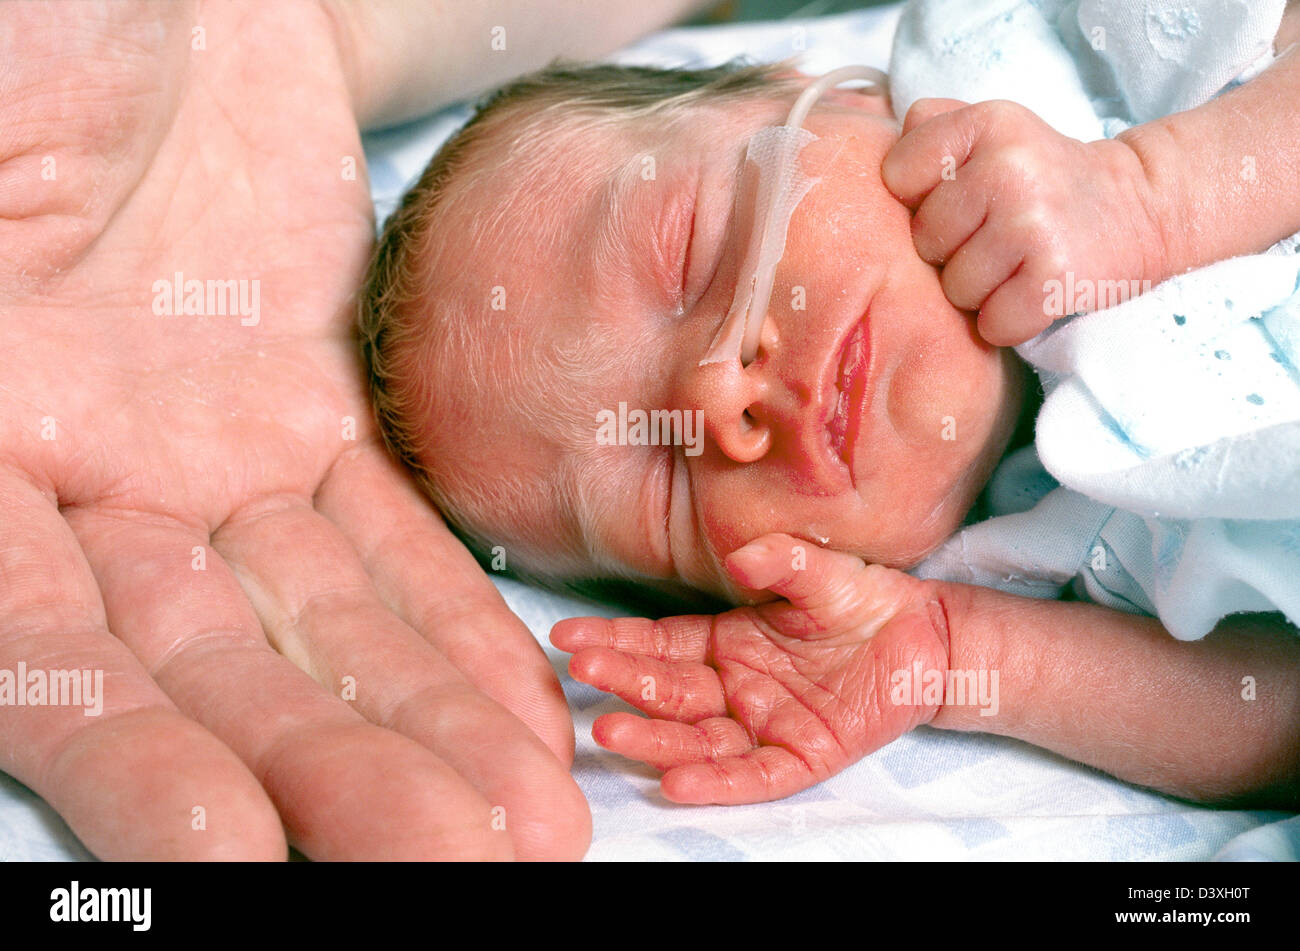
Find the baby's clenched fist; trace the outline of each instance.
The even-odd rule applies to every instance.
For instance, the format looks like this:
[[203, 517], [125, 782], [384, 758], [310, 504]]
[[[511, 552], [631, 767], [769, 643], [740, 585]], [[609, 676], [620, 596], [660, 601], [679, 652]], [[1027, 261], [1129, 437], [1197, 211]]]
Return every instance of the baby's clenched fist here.
[[955, 100], [922, 99], [908, 110], [901, 138], [884, 160], [881, 173], [886, 186], [913, 211], [913, 238], [920, 257], [941, 269], [942, 288], [955, 307], [977, 312], [980, 336], [996, 346], [1014, 346], [1034, 337], [1058, 318], [1116, 305], [1166, 278], [1166, 243], [1146, 172], [1135, 151], [1119, 140], [1079, 141], [1058, 133], [1028, 109], [1006, 100], [969, 105]]

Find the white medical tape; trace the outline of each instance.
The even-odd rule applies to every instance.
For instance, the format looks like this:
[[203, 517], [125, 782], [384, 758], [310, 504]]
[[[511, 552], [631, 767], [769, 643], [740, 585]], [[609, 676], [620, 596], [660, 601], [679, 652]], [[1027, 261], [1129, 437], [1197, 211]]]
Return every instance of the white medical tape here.
[[746, 163], [752, 162], [758, 170], [754, 223], [731, 307], [700, 365], [740, 359], [756, 352], [774, 281], [776, 267], [784, 254], [789, 223], [796, 208], [819, 178], [807, 176], [799, 165], [799, 153], [818, 136], [806, 130], [785, 125], [762, 128], [751, 137], [746, 153]]

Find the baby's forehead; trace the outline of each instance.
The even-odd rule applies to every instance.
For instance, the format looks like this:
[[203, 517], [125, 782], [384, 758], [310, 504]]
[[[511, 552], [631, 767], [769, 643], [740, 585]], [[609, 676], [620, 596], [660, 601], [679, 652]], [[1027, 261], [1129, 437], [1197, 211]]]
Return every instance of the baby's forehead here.
[[[645, 227], [647, 217], [663, 203], [655, 200], [676, 187], [680, 162], [667, 163], [661, 182], [640, 180], [657, 155], [637, 129], [574, 120], [538, 123], [535, 119], [522, 131], [499, 129], [477, 144], [491, 155], [465, 165], [444, 200], [439, 226], [430, 229], [425, 250], [436, 278], [428, 288], [432, 297], [455, 300], [464, 312], [486, 311], [489, 319], [478, 322], [478, 332], [503, 347], [509, 346], [508, 332], [533, 334], [551, 344], [569, 348], [587, 359], [601, 356], [606, 340], [590, 338], [586, 325], [593, 316], [594, 290], [611, 283], [613, 272], [634, 265], [623, 252], [627, 231]], [[575, 356], [563, 361], [571, 366], [579, 358]]]
[[[442, 227], [430, 230], [430, 253], [448, 258], [440, 269], [447, 276], [478, 279], [483, 266], [502, 277], [575, 251], [574, 235], [566, 233], [574, 223], [590, 217], [598, 209], [603, 188], [619, 166], [617, 155], [630, 156], [634, 148], [617, 128], [588, 128], [555, 118], [547, 121], [521, 115], [517, 129], [507, 115], [476, 146], [454, 175], [441, 199]], [[511, 305], [498, 294], [493, 306], [504, 312]]]
[[522, 104], [512, 107], [495, 124], [491, 135], [484, 138], [485, 158], [520, 194], [531, 193], [558, 180], [590, 186], [625, 169], [631, 161], [644, 162], [643, 172], [653, 181], [649, 158], [671, 163], [705, 151], [731, 151], [732, 140], [742, 143], [762, 125], [780, 122], [789, 106], [789, 96], [751, 95], [743, 99], [702, 98], [672, 104], [661, 110], [627, 111], [574, 104], [556, 104], [538, 112]]

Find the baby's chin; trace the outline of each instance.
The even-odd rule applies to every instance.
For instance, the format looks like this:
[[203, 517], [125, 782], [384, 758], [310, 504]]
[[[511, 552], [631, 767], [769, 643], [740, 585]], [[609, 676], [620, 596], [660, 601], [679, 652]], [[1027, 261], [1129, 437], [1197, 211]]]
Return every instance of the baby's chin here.
[[866, 562], [900, 570], [909, 570], [922, 562], [938, 548], [961, 527], [962, 519], [946, 519], [942, 524], [935, 523], [919, 529], [914, 536], [903, 542], [882, 547], [878, 542], [852, 546], [850, 552], [862, 558]]

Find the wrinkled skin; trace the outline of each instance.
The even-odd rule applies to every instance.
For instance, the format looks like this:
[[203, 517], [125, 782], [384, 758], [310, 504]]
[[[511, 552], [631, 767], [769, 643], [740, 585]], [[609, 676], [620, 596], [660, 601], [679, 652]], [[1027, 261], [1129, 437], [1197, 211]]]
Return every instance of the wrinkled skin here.
[[553, 644], [574, 654], [569, 669], [575, 678], [624, 698], [651, 718], [619, 713], [598, 717], [592, 734], [600, 745], [663, 771], [662, 791], [671, 800], [686, 803], [741, 804], [783, 798], [816, 784], [915, 727], [931, 721], [940, 707], [894, 703], [889, 686], [895, 671], [948, 671], [949, 640], [944, 611], [933, 584], [780, 534], [765, 536], [728, 557], [726, 565], [737, 583], [783, 599], [714, 616], [679, 616], [662, 620], [581, 618], [559, 622], [552, 632]]
[[[358, 131], [335, 54], [334, 22], [313, 3], [68, 7], [64, 4], [6, 5], [0, 11], [4, 93], [0, 111], [0, 527], [0, 667], [103, 669], [104, 713], [88, 718], [78, 706], [0, 707], [0, 767], [45, 797], [92, 852], [104, 859], [284, 858], [288, 842], [314, 858], [576, 858], [591, 835], [588, 808], [568, 774], [573, 729], [554, 672], [524, 626], [508, 611], [480, 570], [383, 452], [373, 429], [351, 331], [353, 301], [374, 235]], [[156, 316], [153, 284], [178, 272], [192, 279], [260, 280], [260, 321], [246, 327], [237, 316]], [[205, 26], [205, 50], [190, 49], [194, 22]], [[48, 155], [56, 176], [40, 177]]]

